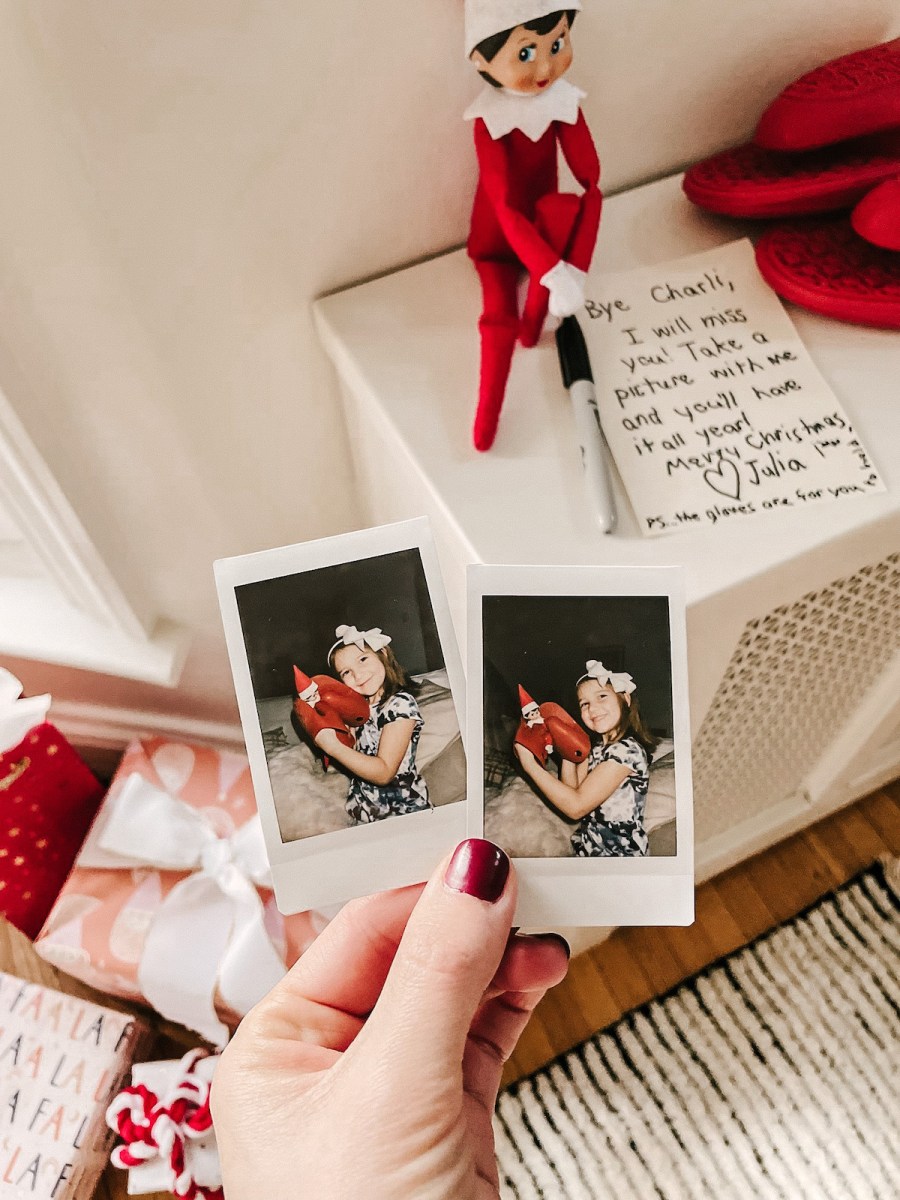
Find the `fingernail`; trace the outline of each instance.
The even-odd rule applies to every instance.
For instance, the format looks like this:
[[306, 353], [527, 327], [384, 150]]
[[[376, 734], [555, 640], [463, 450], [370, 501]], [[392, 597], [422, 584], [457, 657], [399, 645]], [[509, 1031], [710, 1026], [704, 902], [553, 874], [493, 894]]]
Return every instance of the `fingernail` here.
[[490, 903], [496, 902], [502, 894], [509, 875], [510, 860], [502, 850], [491, 842], [483, 839], [467, 839], [456, 848], [445, 873], [444, 882], [452, 890], [470, 895]]
[[545, 933], [521, 935], [520, 936], [543, 941], [549, 940], [553, 940], [557, 942], [564, 948], [567, 958], [571, 959], [571, 947], [565, 938], [561, 935], [555, 932], [549, 932]]

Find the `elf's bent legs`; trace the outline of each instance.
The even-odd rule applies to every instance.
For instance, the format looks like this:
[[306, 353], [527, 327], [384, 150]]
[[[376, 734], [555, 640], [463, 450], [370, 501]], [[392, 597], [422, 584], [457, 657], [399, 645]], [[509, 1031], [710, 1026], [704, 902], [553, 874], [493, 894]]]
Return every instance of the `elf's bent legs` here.
[[[570, 193], [551, 193], [538, 200], [535, 211], [535, 226], [543, 238], [562, 259], [566, 259], [568, 248], [581, 212], [582, 198]], [[533, 275], [529, 282], [529, 287], [521, 320], [519, 338], [522, 345], [527, 347], [534, 346], [539, 339], [547, 313], [550, 292]]]
[[479, 395], [473, 430], [473, 440], [476, 448], [481, 451], [488, 450], [494, 441], [519, 328], [517, 289], [521, 269], [518, 263], [493, 260], [475, 260], [483, 291], [483, 310], [479, 323], [481, 354]]

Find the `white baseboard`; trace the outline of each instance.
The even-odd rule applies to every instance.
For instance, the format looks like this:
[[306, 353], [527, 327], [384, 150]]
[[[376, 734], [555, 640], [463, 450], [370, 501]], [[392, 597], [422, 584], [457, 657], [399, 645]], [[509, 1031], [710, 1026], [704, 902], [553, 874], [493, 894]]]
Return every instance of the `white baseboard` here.
[[825, 803], [808, 804], [806, 791], [802, 791], [759, 816], [697, 846], [695, 864], [695, 878], [698, 885], [795, 834], [799, 833], [836, 812], [860, 800], [897, 778], [897, 764], [896, 760], [875, 774], [871, 774], [854, 784], [846, 783], [841, 790], [833, 790]]
[[245, 744], [240, 724], [207, 720], [169, 714], [75, 702], [54, 701], [50, 715], [51, 721], [75, 746], [121, 751], [132, 739], [152, 736], [211, 745], [233, 751], [245, 752]]
[[826, 811], [813, 809], [805, 793], [801, 792], [724, 832], [697, 845], [695, 861], [695, 877], [698, 884], [721, 873], [742, 861], [812, 824], [826, 815]]

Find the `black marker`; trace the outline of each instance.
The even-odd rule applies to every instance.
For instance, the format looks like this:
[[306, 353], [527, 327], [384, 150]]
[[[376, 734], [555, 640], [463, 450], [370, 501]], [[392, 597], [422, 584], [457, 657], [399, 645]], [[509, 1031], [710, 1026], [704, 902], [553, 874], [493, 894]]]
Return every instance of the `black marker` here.
[[588, 491], [601, 532], [611, 533], [616, 529], [617, 517], [608, 466], [609, 450], [602, 430], [590, 362], [584, 336], [575, 317], [571, 316], [563, 320], [556, 332], [556, 339], [563, 381], [572, 401]]

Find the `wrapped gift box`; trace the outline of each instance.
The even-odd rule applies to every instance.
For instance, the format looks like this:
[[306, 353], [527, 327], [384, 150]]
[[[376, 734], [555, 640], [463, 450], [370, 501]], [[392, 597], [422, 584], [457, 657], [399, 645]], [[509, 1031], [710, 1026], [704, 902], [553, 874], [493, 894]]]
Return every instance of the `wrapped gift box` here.
[[91, 1195], [106, 1164], [114, 1138], [105, 1121], [106, 1107], [126, 1079], [133, 1059], [148, 1050], [151, 1030], [127, 1014], [123, 1014], [0, 972], [0, 1200], [83, 1200]]
[[102, 799], [104, 789], [61, 734], [44, 719], [51, 700], [47, 695], [20, 701], [21, 683], [6, 671], [0, 670], [0, 914], [32, 939], [37, 935], [64, 883]]
[[130, 1086], [117, 1097], [107, 1111], [107, 1124], [123, 1138], [112, 1154], [113, 1164], [128, 1171], [128, 1195], [143, 1195], [167, 1191], [191, 1196], [193, 1200], [222, 1200], [222, 1182], [217, 1143], [209, 1109], [209, 1092], [218, 1057], [195, 1051], [178, 1060], [134, 1064]]
[[243, 755], [156, 738], [133, 742], [128, 748], [73, 871], [36, 942], [36, 950], [46, 960], [98, 989], [153, 1007], [165, 1017], [185, 1025], [218, 1046], [225, 1043], [230, 1027], [277, 981], [327, 923], [325, 917], [311, 912], [284, 919], [275, 907], [247, 760]]

